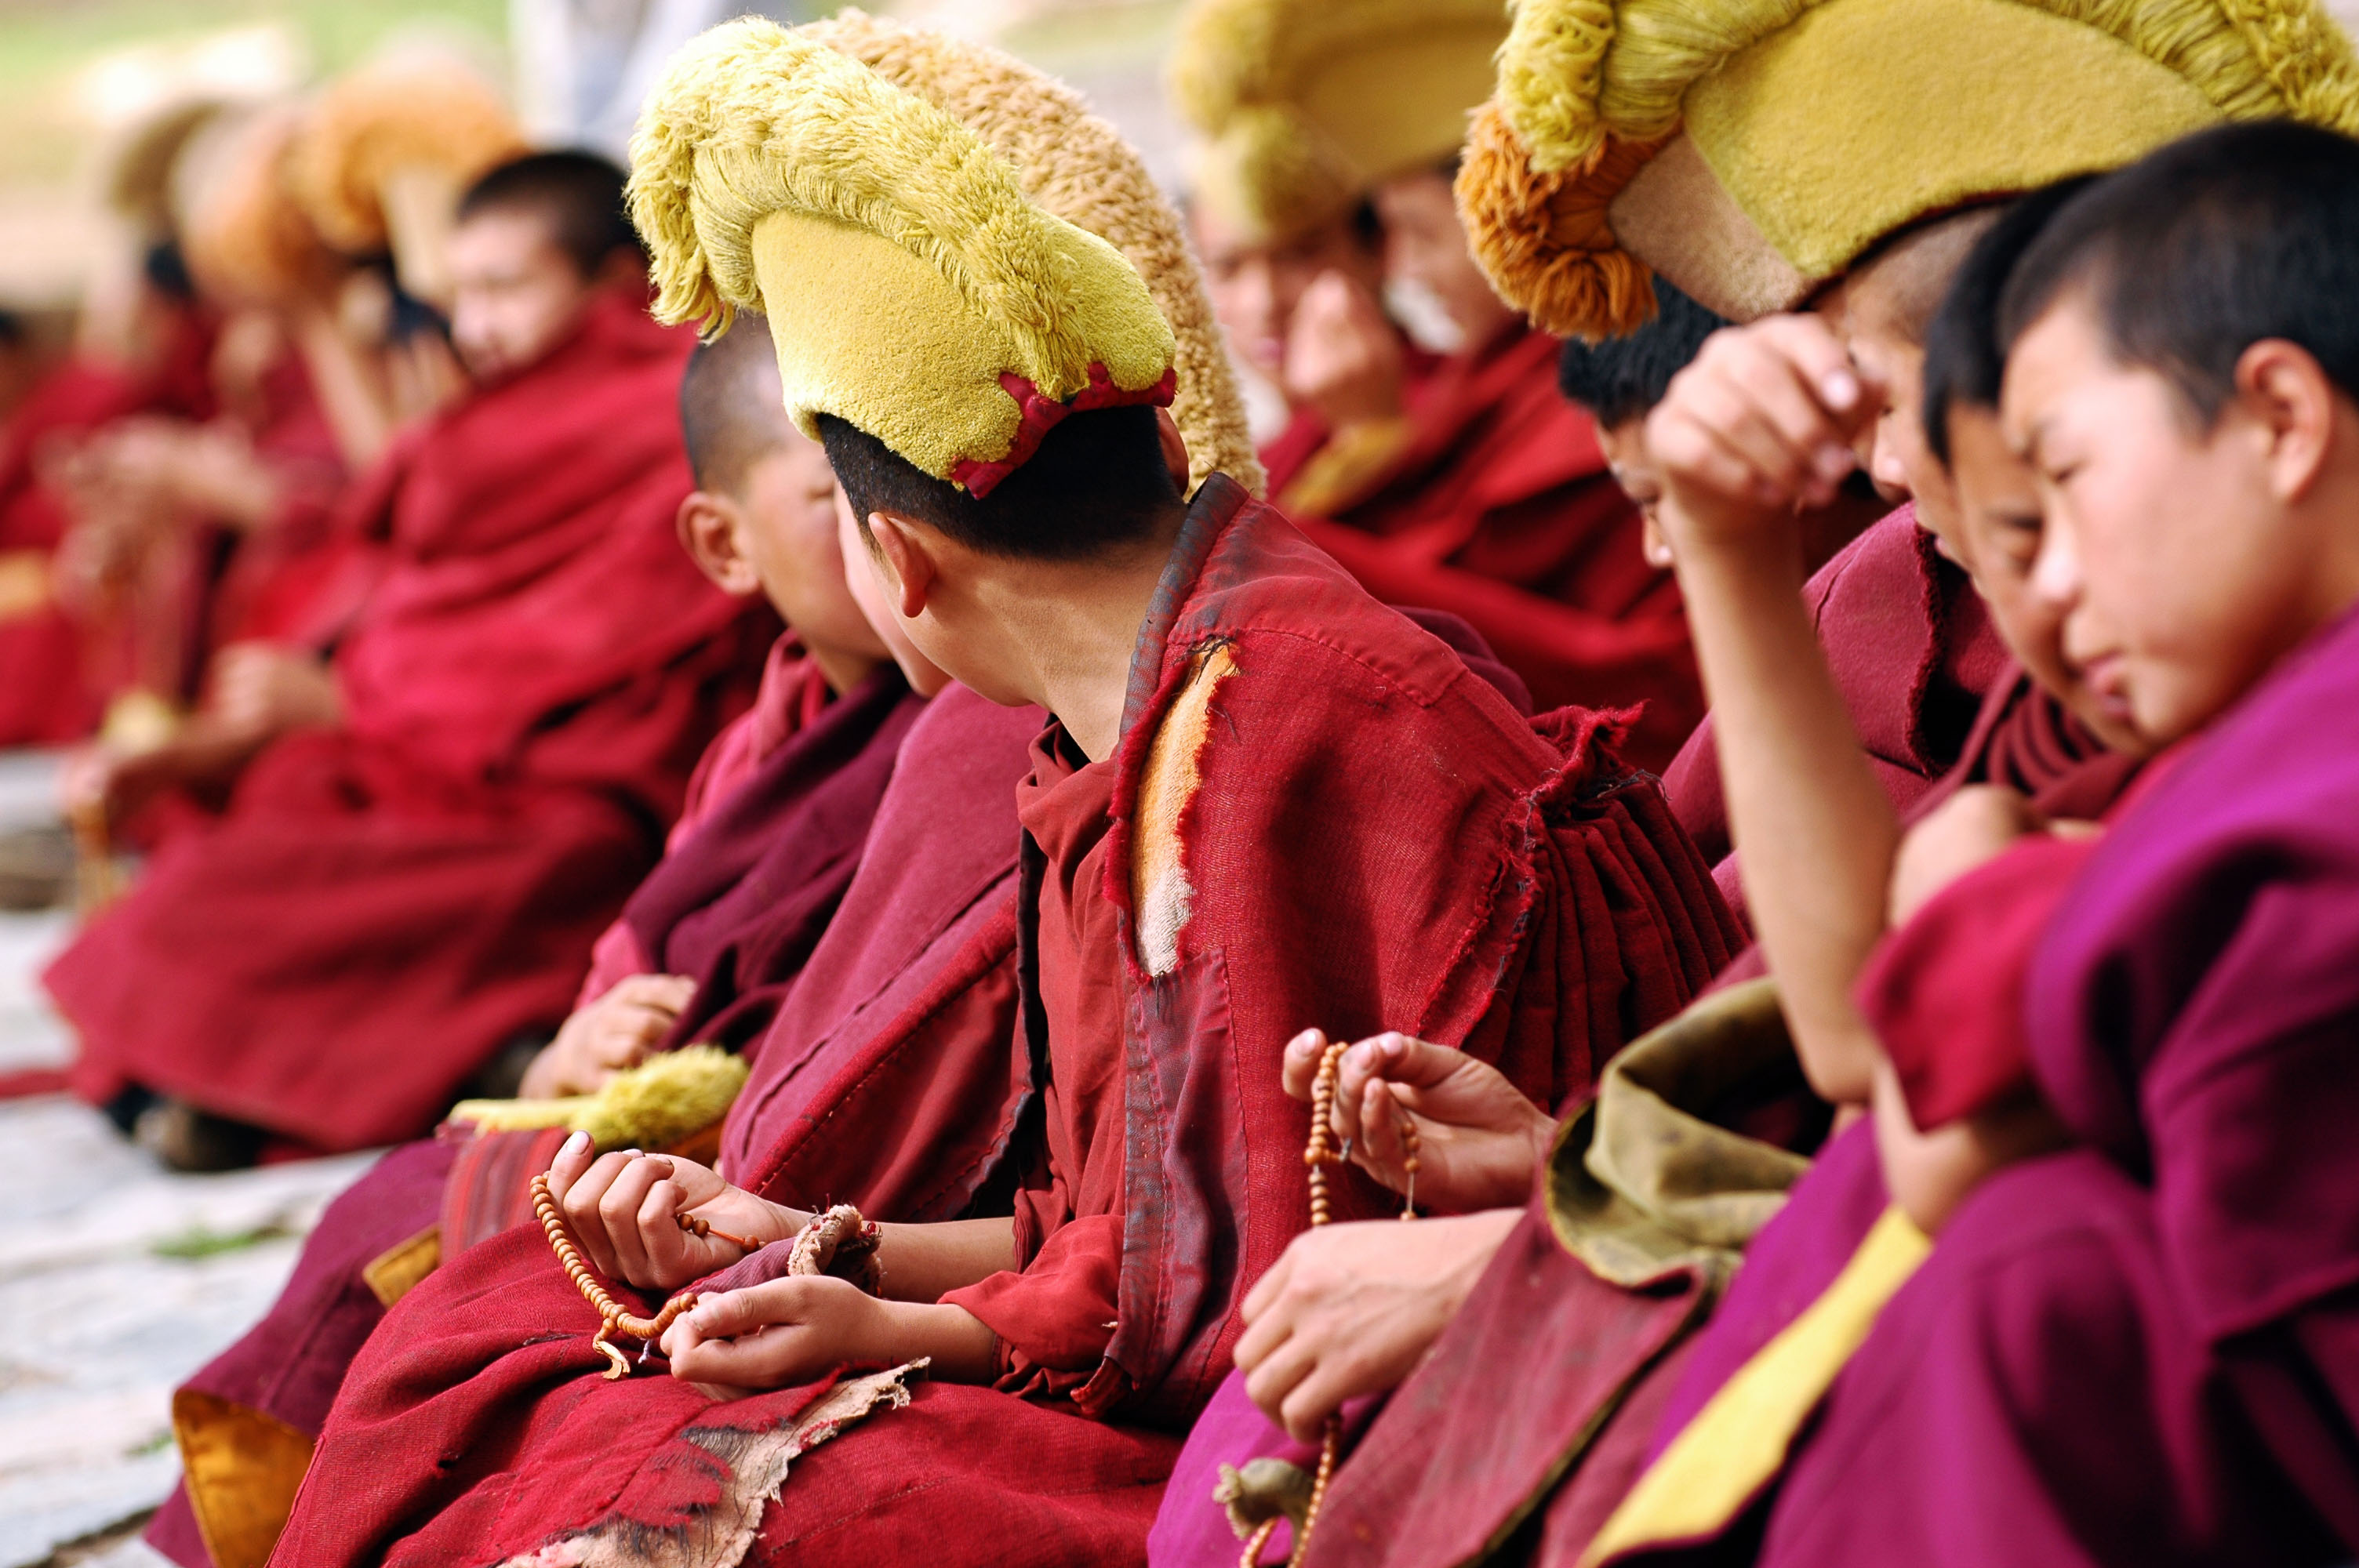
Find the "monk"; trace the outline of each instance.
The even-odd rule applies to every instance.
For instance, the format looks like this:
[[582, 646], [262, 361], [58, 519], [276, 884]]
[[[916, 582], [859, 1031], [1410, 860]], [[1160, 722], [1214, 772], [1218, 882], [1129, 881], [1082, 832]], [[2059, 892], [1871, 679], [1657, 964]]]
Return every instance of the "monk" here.
[[[1646, 706], [1624, 747], [1639, 766], [1665, 766], [1702, 712], [1674, 582], [1643, 556], [1639, 517], [1608, 474], [1592, 421], [1555, 390], [1556, 340], [1529, 329], [1493, 293], [1469, 252], [1450, 190], [1468, 107], [1488, 85], [1490, 55], [1505, 36], [1503, 13], [1465, 0], [1305, 5], [1298, 0], [1200, 0], [1187, 16], [1174, 66], [1176, 97], [1201, 136], [1193, 211], [1217, 271], [1236, 271], [1244, 301], [1230, 330], [1244, 353], [1276, 382], [1294, 404], [1291, 424], [1265, 449], [1274, 497], [1382, 600], [1446, 610], [1465, 619], [1528, 684], [1538, 705]], [[1413, 317], [1440, 353], [1404, 339], [1386, 306]], [[1387, 105], [1381, 118], [1355, 111], [1360, 101]]]
[[[923, 708], [844, 583], [832, 474], [822, 450], [785, 422], [774, 358], [750, 331], [697, 350], [679, 385], [679, 417], [696, 487], [679, 506], [680, 540], [718, 589], [739, 597], [759, 592], [789, 625], [773, 650], [755, 706], [721, 732], [698, 766], [665, 858], [602, 938], [575, 1010], [522, 1075], [526, 1098], [589, 1094], [659, 1048], [692, 1040], [744, 1048], [761, 1039], [852, 884], [868, 827], [887, 789], [901, 744]], [[208, 1433], [281, 1429], [313, 1439], [350, 1360], [401, 1286], [396, 1260], [456, 1256], [477, 1230], [517, 1207], [518, 1192], [495, 1190], [511, 1152], [454, 1135], [396, 1152], [337, 1201], [308, 1240], [294, 1279], [263, 1323], [178, 1391], [175, 1409], [199, 1485], [178, 1493], [147, 1532], [152, 1544], [193, 1568], [239, 1554], [231, 1540], [255, 1510], [245, 1504], [269, 1478], [204, 1464]], [[1020, 766], [1020, 740], [1005, 750], [994, 800]], [[1013, 829], [984, 837], [1012, 867]]]
[[[2006, 824], [1983, 835], [1981, 863], [1924, 906], [1946, 929], [1945, 955], [1897, 944], [1869, 974], [1862, 1002], [1905, 1024], [1958, 995], [1964, 967], [2013, 982], [2019, 1007], [1946, 1032], [1886, 1025], [1901, 1114], [1878, 1114], [1877, 1140], [1895, 1198], [1940, 1238], [1890, 1294], [1779, 1469], [1729, 1492], [1763, 1561], [2326, 1562], [2353, 1551], [2347, 1408], [2333, 1329], [2340, 1241], [2314, 1201], [2339, 1074], [2316, 1063], [2348, 1033], [2349, 980], [2334, 935], [2348, 762], [2319, 715], [2347, 700], [2351, 609], [2359, 603], [2359, 362], [2341, 324], [2359, 200], [2359, 157], [2340, 135], [2283, 124], [2220, 128], [2180, 143], [2071, 198], [2022, 253], [1998, 297], [1994, 331], [2007, 355], [2000, 421], [2007, 445], [2029, 462], [2047, 522], [2028, 577], [2061, 613], [2066, 657], [2114, 722], [2170, 761], [2101, 839], [2067, 855]], [[1980, 1136], [1995, 1108], [2022, 1101], [2027, 1061], [2035, 1105], [2082, 1147], [2020, 1162]], [[1703, 1453], [1734, 1354], [1703, 1368], [1658, 1468]], [[1659, 1515], [1620, 1521], [1625, 1555], [1665, 1541]], [[1726, 1538], [1718, 1510], [1688, 1515], [1682, 1536]], [[2078, 1424], [2093, 1410], [2107, 1411], [2102, 1445]], [[1951, 1140], [1930, 1169], [1917, 1156]]]
[[[810, 1217], [676, 1158], [563, 1150], [549, 1184], [585, 1262], [616, 1290], [669, 1292], [722, 1265], [738, 1267], [663, 1337], [674, 1377], [605, 1382], [565, 1378], [596, 1360], [586, 1310], [536, 1235], [516, 1232], [475, 1250], [403, 1300], [347, 1381], [278, 1553], [289, 1562], [494, 1560], [545, 1547], [623, 1552], [653, 1518], [692, 1519], [695, 1561], [864, 1561], [919, 1542], [959, 1561], [1135, 1559], [1180, 1422], [1225, 1368], [1237, 1294], [1275, 1254], [1305, 1189], [1279, 1056], [1299, 1015], [1422, 1014], [1433, 1033], [1498, 1060], [1527, 1095], [1584, 1076], [1598, 1044], [1678, 1003], [1732, 934], [1647, 783], [1610, 763], [1585, 714], [1552, 746], [1441, 643], [1379, 608], [1273, 514], [1217, 476], [1183, 503], [1174, 475], [1188, 459], [1155, 406], [1171, 395], [1171, 338], [1122, 254], [1049, 221], [956, 121], [817, 41], [752, 21], [716, 30], [675, 61], [638, 136], [640, 212], [676, 308], [720, 308], [729, 276], [760, 290], [795, 415], [820, 429], [887, 601], [918, 647], [978, 693], [1052, 714], [1016, 805], [1026, 827], [1021, 919], [1026, 1109], [1006, 1162], [1014, 1214], [880, 1229], [883, 1298], [842, 1279], [783, 1276], [785, 1242]], [[975, 297], [866, 223], [903, 220], [832, 193], [845, 185], [949, 212], [988, 212], [987, 231], [945, 230], [995, 291]], [[1060, 350], [989, 311], [1000, 284], [1068, 325]], [[1364, 724], [1373, 704], [1399, 742], [1335, 774], [1342, 723]], [[941, 335], [886, 355], [840, 336], [849, 319]], [[1275, 877], [1269, 844], [1332, 845]], [[673, 1478], [691, 1453], [715, 1455], [691, 1497]], [[635, 1439], [585, 1446], [564, 1433], [574, 1422]], [[481, 1459], [450, 1470], [421, 1461], [455, 1444]], [[1405, 911], [1456, 941], [1408, 940]], [[740, 114], [766, 127], [758, 144], [729, 130]], [[751, 259], [751, 275], [707, 270], [727, 254]], [[868, 302], [847, 316], [818, 283]], [[998, 421], [1000, 448], [959, 433]], [[1317, 803], [1319, 835], [1285, 820]], [[745, 1395], [713, 1407], [699, 1385]]]
[[[92, 926], [48, 971], [50, 993], [81, 1035], [76, 1090], [103, 1106], [144, 1090], [167, 1101], [157, 1135], [183, 1163], [240, 1163], [269, 1135], [320, 1149], [359, 1148], [420, 1132], [502, 1051], [542, 1041], [562, 1022], [596, 936], [656, 856], [701, 744], [747, 700], [766, 615], [713, 589], [678, 549], [672, 518], [690, 482], [670, 405], [688, 344], [644, 319], [614, 169], [581, 155], [543, 155], [492, 172], [469, 195], [454, 241], [455, 338], [480, 385], [473, 397], [406, 439], [365, 484], [354, 522], [382, 542], [389, 563], [363, 615], [324, 665], [282, 658], [236, 722], [179, 748], [163, 767], [235, 783], [225, 813], [161, 846], [137, 889]], [[94, 784], [115, 805], [132, 779], [101, 769]]]
[[[1302, 1441], [1344, 1401], [1409, 1381], [1339, 1475], [1311, 1561], [1403, 1563], [1460, 1557], [1544, 1500], [1549, 1552], [1575, 1554], [1633, 1480], [1702, 1319], [1827, 1135], [1831, 1104], [1847, 1125], [1865, 1104], [1867, 1085], [1841, 1039], [1787, 1031], [1775, 990], [1756, 980], [1704, 1002], [1615, 1060], [1593, 1102], [1558, 1126], [1474, 1065], [1392, 1036], [1361, 1044], [1346, 1056], [1338, 1131], [1382, 1180], [1406, 1184], [1386, 1092], [1417, 1110], [1427, 1152], [1418, 1187], [1440, 1211], [1466, 1213], [1404, 1238], [1361, 1226], [1301, 1239], [1266, 1283], [1239, 1362], [1249, 1377], [1198, 1431], [1158, 1524], [1161, 1563], [1208, 1562], [1227, 1535], [1210, 1499], [1212, 1465], [1259, 1453], [1303, 1461]], [[1895, 884], [1895, 911], [1915, 908], [1940, 843], [1987, 813], [1987, 784], [2004, 784], [2061, 816], [2097, 816], [2134, 773], [2134, 737], [2112, 723], [2061, 656], [2060, 619], [2027, 590], [2023, 540], [2039, 528], [2029, 473], [1995, 441], [1997, 364], [1960, 329], [1935, 322], [1941, 355], [1926, 365], [1944, 435], [1918, 448], [1908, 480], [1920, 492], [1956, 496], [1943, 548], [1968, 570], [1995, 627], [2027, 669], [1987, 701], [1966, 755], [1912, 815], [1923, 846]], [[1791, 831], [1778, 841], [1839, 859], [1860, 840], [1830, 833], [1812, 842]], [[1697, 375], [1767, 327], [1708, 341]], [[1258, 1426], [1236, 1395], [1250, 1394], [1295, 1440]], [[1805, 506], [1789, 522], [1801, 553], [1821, 515]], [[1832, 1167], [1875, 1173], [1864, 1144]], [[1515, 1203], [1548, 1171], [1543, 1195], [1520, 1219]], [[2048, 197], [2014, 223], [2027, 232], [2055, 205]], [[1646, 335], [1670, 326], [1658, 319], [1635, 335], [1631, 358], [1649, 355]], [[1952, 430], [1962, 455], [1953, 472], [1923, 455], [1950, 452]], [[1308, 1095], [1309, 1054], [1290, 1064], [1297, 1090]], [[1435, 1446], [1463, 1458], [1433, 1465]], [[1732, 972], [1758, 974], [1757, 954]]]

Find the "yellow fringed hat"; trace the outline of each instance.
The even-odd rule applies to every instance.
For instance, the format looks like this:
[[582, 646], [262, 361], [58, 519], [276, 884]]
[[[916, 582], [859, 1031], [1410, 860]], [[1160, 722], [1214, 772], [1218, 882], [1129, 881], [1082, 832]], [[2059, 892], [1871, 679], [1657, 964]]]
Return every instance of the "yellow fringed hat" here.
[[316, 287], [334, 270], [335, 257], [295, 199], [289, 182], [290, 156], [302, 122], [297, 107], [285, 103], [216, 115], [191, 134], [170, 171], [170, 206], [186, 259], [201, 284], [238, 302], [271, 303]]
[[1026, 460], [1057, 421], [1078, 409], [1173, 401], [1176, 340], [1138, 272], [1116, 247], [1035, 202], [1005, 157], [940, 107], [814, 38], [748, 17], [708, 31], [676, 55], [643, 112], [632, 142], [631, 213], [651, 252], [658, 318], [723, 330], [736, 308], [760, 308], [771, 326], [789, 416], [809, 435], [823, 413], [873, 434], [921, 470], [983, 496]]
[[290, 158], [290, 178], [297, 199], [322, 236], [347, 254], [366, 255], [390, 249], [403, 287], [419, 297], [448, 304], [448, 285], [440, 254], [463, 189], [489, 169], [527, 149], [522, 131], [493, 87], [459, 62], [424, 58], [394, 58], [361, 67], [330, 83], [315, 99]]
[[1923, 218], [2127, 163], [2180, 136], [2222, 121], [2284, 116], [2359, 133], [2359, 68], [2344, 34], [2312, 0], [1519, 0], [1492, 99], [1477, 116], [1457, 191], [1475, 252], [1501, 295], [1550, 332], [1599, 336], [1629, 330], [1652, 314], [1651, 270], [1721, 314], [1745, 320], [1798, 305], [1884, 238]]
[[1043, 208], [1114, 245], [1137, 271], [1175, 336], [1176, 387], [1170, 411], [1190, 454], [1190, 491], [1212, 472], [1223, 472], [1258, 495], [1265, 485], [1242, 397], [1177, 212], [1162, 196], [1136, 152], [1069, 86], [997, 49], [849, 9], [797, 30], [857, 59], [900, 89], [922, 97], [973, 132], [1010, 164], [1027, 195]]
[[1494, 55], [1508, 31], [1503, 0], [1194, 0], [1184, 14], [1169, 74], [1173, 102], [1201, 140], [1190, 159], [1195, 196], [1251, 238], [1277, 243], [1332, 222], [1385, 178], [1445, 163], [1463, 143], [1469, 113], [1491, 92]]

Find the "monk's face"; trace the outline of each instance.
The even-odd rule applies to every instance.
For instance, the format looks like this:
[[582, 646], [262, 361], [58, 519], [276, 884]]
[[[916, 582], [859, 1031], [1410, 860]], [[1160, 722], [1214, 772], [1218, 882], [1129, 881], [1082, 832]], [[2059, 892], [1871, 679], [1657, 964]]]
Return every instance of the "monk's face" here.
[[1495, 295], [1473, 256], [1456, 211], [1451, 178], [1438, 172], [1421, 172], [1384, 182], [1373, 195], [1386, 234], [1386, 271], [1390, 279], [1431, 297], [1456, 328], [1465, 350], [1480, 349], [1518, 319]]
[[2072, 680], [2149, 752], [2200, 730], [2258, 681], [2277, 659], [2347, 606], [2359, 588], [2359, 549], [2347, 519], [2349, 470], [2359, 419], [2303, 351], [2278, 340], [2254, 343], [2239, 358], [2235, 395], [2209, 423], [2160, 373], [2118, 361], [2084, 292], [2068, 292], [2019, 338], [2009, 356], [2001, 406], [2006, 443], [2031, 465], [2047, 528], [2032, 574], [2033, 591], [2050, 600], [2061, 623], [2060, 655]]
[[2008, 448], [1995, 410], [1960, 406], [1949, 416], [1956, 507], [1954, 531], [1941, 545], [1969, 573], [2004, 641], [2027, 671], [2112, 749], [2135, 754], [2144, 748], [2136, 732], [2114, 718], [2064, 654], [2061, 606], [2034, 588], [2033, 577], [2045, 533], [2038, 484], [2032, 470]]
[[1285, 357], [1296, 309], [1310, 283], [1332, 270], [1357, 282], [1373, 296], [1382, 293], [1382, 258], [1343, 220], [1282, 245], [1255, 243], [1200, 202], [1191, 207], [1191, 223], [1213, 312], [1233, 347], [1253, 371], [1275, 387], [1285, 385]]
[[1643, 548], [1647, 562], [1659, 569], [1669, 569], [1673, 564], [1672, 554], [1657, 515], [1665, 491], [1660, 471], [1648, 451], [1645, 438], [1645, 416], [1640, 416], [1614, 426], [1597, 426], [1598, 442], [1617, 483], [1641, 512], [1644, 524]]
[[890, 602], [879, 563], [861, 533], [852, 504], [839, 485], [832, 490], [832, 505], [836, 520], [839, 553], [845, 568], [845, 580], [853, 600], [900, 668], [912, 689], [930, 697], [951, 683], [951, 677], [916, 645]]
[[849, 587], [835, 503], [836, 485], [823, 448], [788, 426], [782, 444], [749, 464], [742, 483], [738, 547], [753, 568], [766, 597], [809, 645], [863, 660], [883, 660], [890, 653]]
[[1886, 274], [1872, 267], [1848, 279], [1814, 306], [1870, 381], [1883, 388], [1884, 406], [1877, 418], [1862, 431], [1857, 446], [1858, 460], [1882, 497], [1894, 503], [1914, 500], [1919, 524], [1947, 545], [1956, 534], [1957, 504], [1950, 476], [1927, 445], [1922, 426], [1923, 346], [1905, 320]]
[[451, 315], [452, 343], [467, 371], [479, 382], [497, 381], [531, 366], [571, 334], [593, 298], [597, 287], [552, 240], [544, 219], [530, 211], [493, 209], [472, 216], [457, 227], [451, 238], [449, 254], [454, 291]]

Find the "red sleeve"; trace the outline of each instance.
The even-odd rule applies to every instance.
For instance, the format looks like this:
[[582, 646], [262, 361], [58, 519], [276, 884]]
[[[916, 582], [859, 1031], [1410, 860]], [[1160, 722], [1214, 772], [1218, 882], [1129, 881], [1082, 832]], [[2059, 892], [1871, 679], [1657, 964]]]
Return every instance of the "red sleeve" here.
[[2023, 991], [2032, 956], [2055, 908], [2097, 841], [2035, 835], [1951, 883], [1879, 944], [1858, 982], [1857, 1001], [1894, 1065], [1917, 1128], [1925, 1131], [1988, 1108], [2032, 1086]]
[[997, 1273], [973, 1285], [944, 1294], [942, 1302], [964, 1307], [998, 1336], [999, 1387], [1005, 1391], [1027, 1395], [1069, 1393], [1096, 1374], [1111, 1339], [1117, 1313], [1117, 1292], [1123, 1240], [1123, 1217], [1118, 1213], [1072, 1218], [1049, 1235], [1026, 1270]]

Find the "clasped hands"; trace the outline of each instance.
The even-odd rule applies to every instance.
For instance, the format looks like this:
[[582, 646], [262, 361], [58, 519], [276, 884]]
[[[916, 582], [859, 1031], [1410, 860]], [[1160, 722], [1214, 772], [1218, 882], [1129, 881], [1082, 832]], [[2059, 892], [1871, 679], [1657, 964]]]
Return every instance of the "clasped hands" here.
[[[1328, 1225], [1300, 1235], [1246, 1297], [1235, 1358], [1254, 1402], [1300, 1441], [1315, 1440], [1328, 1415], [1351, 1398], [1392, 1388], [1407, 1376], [1456, 1312], [1517, 1219], [1555, 1133], [1555, 1122], [1494, 1068], [1456, 1050], [1391, 1033], [1359, 1042], [1344, 1052], [1330, 1125], [1353, 1162], [1392, 1191], [1406, 1193], [1409, 1184], [1400, 1123], [1406, 1116], [1419, 1135], [1416, 1195], [1421, 1206], [1440, 1216], [1407, 1226], [1390, 1220]], [[1288, 1044], [1284, 1068], [1288, 1093], [1308, 1102], [1328, 1039], [1311, 1030]]]
[[[781, 1278], [707, 1297], [672, 1324], [659, 1342], [675, 1376], [719, 1400], [813, 1380], [847, 1363], [885, 1364], [931, 1355], [942, 1375], [972, 1380], [989, 1376], [991, 1334], [958, 1307], [874, 1297], [846, 1281], [826, 1275]], [[664, 1294], [745, 1258], [747, 1250], [718, 1235], [697, 1236], [680, 1226], [680, 1216], [692, 1214], [718, 1231], [766, 1245], [797, 1236], [812, 1217], [734, 1186], [707, 1167], [684, 1158], [630, 1151], [596, 1155], [586, 1134], [577, 1134], [560, 1150], [549, 1173], [549, 1187], [581, 1250], [601, 1275]]]

